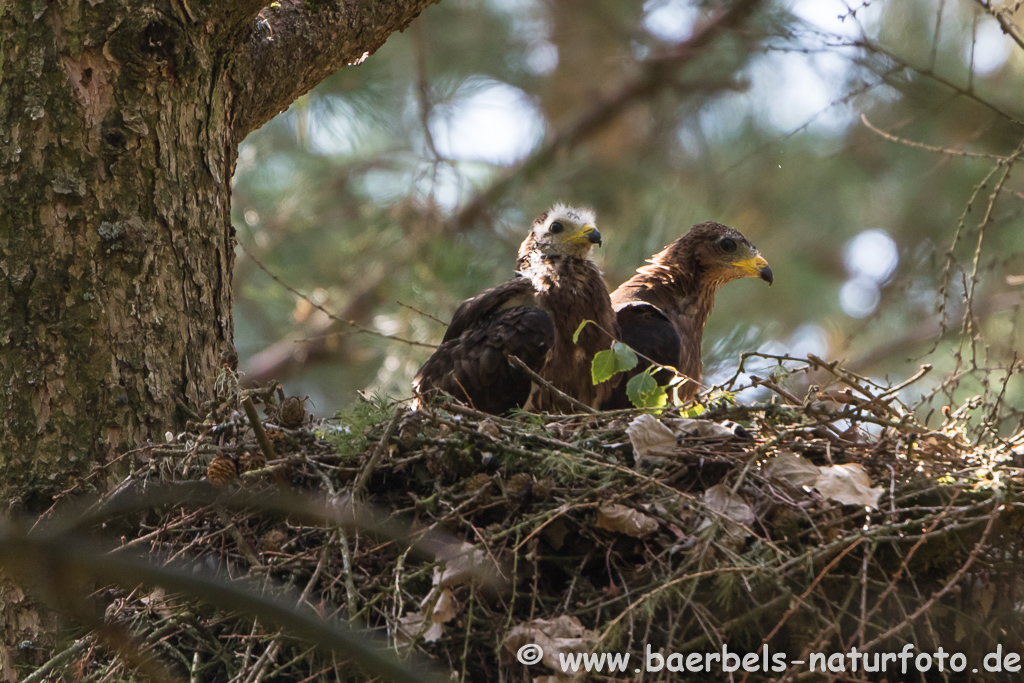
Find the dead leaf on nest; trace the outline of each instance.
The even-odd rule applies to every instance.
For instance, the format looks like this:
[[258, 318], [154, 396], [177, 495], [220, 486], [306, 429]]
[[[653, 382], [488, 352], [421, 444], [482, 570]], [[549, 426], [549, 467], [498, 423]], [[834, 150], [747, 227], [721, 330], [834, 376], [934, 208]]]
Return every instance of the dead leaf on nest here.
[[741, 428], [736, 424], [731, 422], [725, 423], [720, 423], [709, 420], [684, 418], [673, 420], [671, 424], [681, 436], [696, 438], [730, 438], [736, 436], [736, 430]]
[[659, 525], [655, 519], [626, 506], [619, 504], [613, 504], [600, 507], [595, 527], [627, 535], [637, 538], [642, 538], [656, 531]]
[[[749, 526], [755, 522], [754, 510], [738, 494], [733, 493], [730, 486], [723, 484], [718, 484], [707, 489], [704, 494], [704, 503], [711, 510], [720, 514], [730, 520], [742, 525]], [[707, 521], [702, 527], [706, 526], [711, 522]]]
[[396, 643], [400, 646], [407, 646], [413, 643], [417, 637], [422, 636], [425, 642], [431, 643], [437, 641], [444, 635], [443, 623], [433, 622], [424, 631], [425, 620], [423, 614], [418, 611], [409, 613], [399, 618], [396, 636]]
[[801, 458], [790, 452], [781, 452], [766, 464], [765, 470], [770, 479], [788, 484], [798, 489], [804, 486], [814, 487], [820, 474], [820, 469], [808, 460]]
[[480, 422], [478, 427], [478, 431], [497, 440], [501, 435], [501, 431], [498, 425], [494, 420], [487, 418]]
[[514, 625], [504, 638], [504, 648], [514, 657], [523, 645], [534, 644], [540, 646], [543, 652], [542, 662], [554, 671], [561, 671], [559, 655], [586, 651], [591, 643], [596, 642], [599, 636], [596, 632], [585, 629], [580, 621], [574, 616], [563, 615], [555, 619], [535, 619], [530, 622]]
[[722, 423], [706, 420], [685, 418], [673, 420], [666, 424], [648, 414], [643, 414], [634, 419], [625, 429], [633, 448], [637, 465], [646, 462], [652, 464], [663, 462], [664, 458], [676, 455], [680, 444], [680, 438], [706, 439], [732, 438], [738, 436], [751, 438], [738, 424], [730, 422]]
[[[414, 612], [410, 612], [399, 618], [398, 639], [399, 643], [403, 645], [411, 644], [416, 638], [422, 636], [425, 642], [435, 642], [443, 636], [444, 632], [443, 625], [451, 621], [458, 615], [459, 607], [451, 590], [447, 588], [439, 588], [440, 572], [435, 570], [434, 579], [434, 586], [420, 604], [420, 609]], [[424, 614], [428, 609], [430, 614], [429, 625], [427, 625]]]
[[673, 455], [678, 447], [678, 440], [674, 431], [649, 414], [643, 414], [634, 419], [626, 428], [626, 432], [633, 447], [636, 461], [638, 466], [645, 458], [652, 462], [657, 462], [663, 457]]
[[819, 468], [821, 472], [818, 480], [813, 487], [823, 496], [843, 504], [867, 506], [874, 509], [878, 508], [879, 500], [884, 490], [880, 487], [872, 489], [870, 477], [861, 465], [856, 463], [851, 463]]
[[431, 618], [434, 623], [439, 624], [447, 623], [457, 616], [457, 603], [450, 589], [444, 588], [435, 604], [431, 614]]
[[737, 494], [733, 493], [730, 486], [723, 484], [718, 484], [707, 489], [704, 494], [704, 503], [710, 510], [719, 515], [710, 515], [704, 518], [697, 530], [700, 531], [709, 527], [716, 521], [720, 522], [722, 530], [721, 542], [728, 547], [738, 551], [745, 543], [749, 527], [755, 522], [755, 515], [753, 509]]
[[771, 479], [789, 484], [795, 488], [810, 487], [815, 489], [824, 497], [842, 504], [865, 506], [877, 509], [883, 489], [879, 487], [872, 488], [870, 477], [860, 464], [853, 463], [824, 467], [819, 467], [789, 452], [783, 452], [768, 462], [765, 469]]
[[492, 578], [495, 574], [497, 568], [484, 550], [475, 548], [473, 544], [464, 542], [458, 546], [453, 546], [438, 554], [438, 560], [444, 561], [444, 568], [439, 577], [435, 577], [435, 585], [442, 587], [448, 587], [461, 585], [475, 576], [479, 578]]

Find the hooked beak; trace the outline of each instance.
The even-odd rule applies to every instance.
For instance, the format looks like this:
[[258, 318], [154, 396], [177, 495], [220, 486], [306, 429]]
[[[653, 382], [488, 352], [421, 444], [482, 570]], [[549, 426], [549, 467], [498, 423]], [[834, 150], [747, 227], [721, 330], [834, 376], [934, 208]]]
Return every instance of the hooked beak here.
[[758, 277], [766, 282], [770, 285], [773, 284], [773, 274], [766, 260], [762, 256], [758, 255], [750, 259], [736, 262], [734, 265], [742, 269], [751, 277]]
[[593, 224], [586, 224], [580, 228], [580, 230], [570, 237], [570, 241], [584, 244], [584, 243], [601, 245], [602, 241], [601, 234]]

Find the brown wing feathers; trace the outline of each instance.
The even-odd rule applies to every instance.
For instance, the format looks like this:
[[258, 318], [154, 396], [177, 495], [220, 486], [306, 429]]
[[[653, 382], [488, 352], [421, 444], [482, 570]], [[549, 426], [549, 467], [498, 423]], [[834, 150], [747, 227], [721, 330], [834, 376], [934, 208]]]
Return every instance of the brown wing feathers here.
[[612, 390], [607, 386], [592, 387], [589, 364], [595, 352], [609, 346], [611, 339], [590, 325], [575, 345], [571, 338], [581, 320], [592, 319], [614, 334], [615, 316], [600, 272], [590, 259], [592, 245], [601, 241], [591, 212], [559, 205], [537, 218], [519, 251], [518, 276], [463, 303], [457, 311], [441, 345], [420, 370], [413, 385], [417, 396], [427, 396], [441, 390], [486, 412], [499, 413], [526, 405], [535, 410], [567, 410], [571, 409], [546, 390], [533, 384], [526, 374], [508, 363], [507, 357], [514, 354], [556, 388], [594, 407], [600, 407]]
[[441, 345], [420, 370], [414, 383], [414, 391], [422, 396], [440, 390], [482, 411], [498, 414], [523, 405], [529, 397], [532, 383], [527, 375], [507, 362], [507, 355], [515, 355], [536, 372], [540, 369], [554, 341], [554, 326], [550, 315], [544, 310], [533, 305], [533, 288], [528, 279], [517, 277], [502, 285], [486, 291], [464, 303], [457, 311]]
[[[688, 399], [696, 396], [702, 376], [701, 342], [704, 326], [713, 306], [715, 293], [722, 284], [743, 277], [759, 277], [772, 284], [773, 274], [754, 246], [738, 231], [715, 222], [698, 224], [651, 259], [608, 297], [599, 269], [589, 258], [591, 245], [601, 241], [590, 213], [558, 205], [538, 218], [520, 249], [517, 278], [464, 302], [456, 313], [441, 345], [420, 371], [413, 388], [421, 396], [440, 389], [487, 412], [498, 413], [524, 406], [537, 411], [567, 411], [573, 409], [506, 361], [509, 355], [517, 356], [559, 390], [595, 408], [630, 408], [623, 381], [592, 385], [589, 368], [594, 354], [610, 346], [609, 331], [655, 363], [673, 367], [693, 380], [680, 388], [680, 397]], [[576, 344], [571, 339], [579, 324], [588, 318], [598, 324], [586, 326]], [[632, 375], [650, 366], [643, 357]]]

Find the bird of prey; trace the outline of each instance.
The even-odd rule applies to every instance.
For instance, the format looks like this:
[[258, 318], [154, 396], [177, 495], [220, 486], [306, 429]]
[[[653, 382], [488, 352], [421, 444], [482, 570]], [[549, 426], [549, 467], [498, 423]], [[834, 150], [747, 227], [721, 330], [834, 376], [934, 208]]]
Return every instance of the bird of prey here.
[[[772, 285], [773, 275], [766, 261], [752, 244], [738, 231], [716, 222], [700, 223], [649, 259], [632, 278], [620, 285], [611, 295], [620, 330], [620, 339], [640, 354], [662, 365], [671, 366], [691, 380], [680, 385], [679, 397], [687, 401], [697, 395], [702, 374], [701, 342], [705, 322], [712, 309], [716, 290], [725, 283], [744, 277], [758, 277]], [[626, 397], [623, 380], [607, 407], [620, 408], [633, 407]], [[651, 364], [642, 358], [631, 374], [636, 374]]]
[[[616, 330], [615, 315], [600, 271], [590, 258], [593, 245], [602, 243], [593, 212], [559, 204], [537, 217], [519, 251], [516, 277], [463, 302], [456, 311], [441, 344], [416, 375], [413, 388], [419, 398], [441, 390], [482, 411], [499, 414], [518, 407], [536, 411], [574, 412], [571, 406], [554, 393], [533, 381], [522, 369], [509, 363], [508, 356], [514, 355], [560, 391], [592, 407], [600, 407], [611, 395], [612, 385], [606, 382], [595, 386], [591, 380], [591, 362], [595, 353], [610, 346]], [[585, 326], [575, 344], [572, 336], [584, 319], [598, 324]]]

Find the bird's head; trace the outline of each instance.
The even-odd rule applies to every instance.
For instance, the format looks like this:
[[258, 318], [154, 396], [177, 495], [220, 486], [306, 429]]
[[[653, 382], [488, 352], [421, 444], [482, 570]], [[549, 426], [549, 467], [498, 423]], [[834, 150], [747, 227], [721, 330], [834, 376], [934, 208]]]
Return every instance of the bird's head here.
[[570, 207], [557, 203], [554, 207], [540, 215], [533, 223], [530, 233], [521, 245], [519, 254], [521, 259], [533, 252], [539, 252], [546, 256], [557, 256], [583, 258], [588, 258], [594, 244], [601, 245], [601, 236], [595, 225], [595, 213], [588, 209]]
[[757, 277], [772, 285], [773, 274], [767, 262], [758, 251], [739, 231], [716, 222], [706, 222], [695, 226], [685, 235], [667, 248], [659, 256], [666, 255], [666, 261], [678, 262], [681, 266], [699, 269], [708, 282], [720, 285], [733, 280], [745, 277]]

